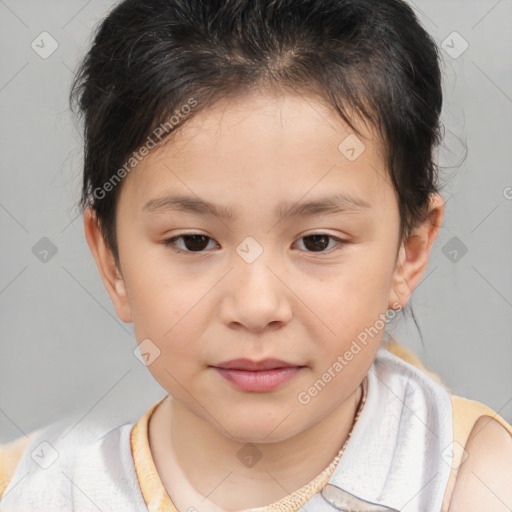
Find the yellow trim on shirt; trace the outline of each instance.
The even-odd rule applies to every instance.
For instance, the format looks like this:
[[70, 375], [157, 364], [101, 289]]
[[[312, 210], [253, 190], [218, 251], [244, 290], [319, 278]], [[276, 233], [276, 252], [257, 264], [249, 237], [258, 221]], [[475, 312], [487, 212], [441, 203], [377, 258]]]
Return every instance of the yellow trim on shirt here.
[[[131, 448], [135, 464], [135, 469], [143, 497], [150, 512], [179, 512], [166, 492], [155, 467], [149, 445], [148, 432], [149, 418], [165, 397], [152, 406], [141, 416], [132, 429], [130, 437]], [[464, 447], [475, 422], [482, 416], [488, 416], [496, 420], [512, 435], [512, 426], [485, 404], [451, 394], [454, 424], [454, 440]], [[325, 486], [336, 466], [334, 459], [329, 466], [310, 482], [293, 493], [270, 505], [252, 509], [247, 512], [276, 512], [281, 510], [296, 511]], [[29, 444], [38, 431], [34, 431], [30, 435], [21, 437], [0, 446], [0, 496], [2, 496], [14, 474], [20, 459]], [[418, 368], [448, 390], [438, 375], [428, 370], [414, 353], [394, 341], [385, 346], [389, 351]], [[455, 453], [446, 496], [450, 496], [453, 487], [461, 453]]]
[[170, 498], [166, 492], [164, 487], [156, 470], [149, 446], [148, 430], [149, 420], [154, 411], [166, 397], [165, 397], [149, 408], [137, 422], [132, 429], [130, 437], [130, 442], [137, 476], [144, 500], [150, 512], [178, 512]]
[[[136, 471], [143, 497], [150, 512], [179, 512], [167, 493], [156, 470], [149, 445], [148, 430], [149, 419], [156, 408], [165, 398], [150, 408], [138, 421], [133, 428], [130, 439]], [[308, 483], [291, 494], [267, 506], [247, 509], [247, 512], [279, 512], [284, 510], [294, 512], [301, 508], [312, 496], [321, 491], [334, 471], [338, 463], [336, 454], [329, 465], [318, 475]]]
[[464, 453], [463, 447], [465, 447], [470, 434], [478, 419], [483, 416], [487, 416], [490, 421], [495, 420], [503, 426], [512, 437], [512, 426], [503, 418], [492, 409], [483, 403], [452, 394], [445, 384], [442, 381], [438, 375], [427, 369], [416, 355], [408, 349], [392, 340], [386, 347], [389, 351], [418, 368], [436, 381], [450, 393], [452, 406], [453, 428], [453, 441], [460, 446], [454, 447], [450, 473], [443, 501], [442, 510], [444, 512], [448, 509], [451, 498], [455, 485], [458, 472]]
[[27, 436], [22, 436], [8, 443], [0, 445], [0, 497], [2, 497], [4, 492], [11, 480], [14, 474], [20, 459], [28, 446], [34, 437], [39, 431], [37, 430], [31, 433]]

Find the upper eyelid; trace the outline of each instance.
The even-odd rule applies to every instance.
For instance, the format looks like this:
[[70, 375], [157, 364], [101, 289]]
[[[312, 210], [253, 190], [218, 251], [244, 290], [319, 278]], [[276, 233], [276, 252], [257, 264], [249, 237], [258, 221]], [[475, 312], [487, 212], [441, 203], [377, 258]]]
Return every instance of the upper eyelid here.
[[[318, 231], [314, 231], [310, 233], [303, 234], [296, 240], [298, 241], [305, 237], [314, 236], [320, 236], [324, 235], [330, 238], [340, 245], [347, 244], [348, 240], [341, 238], [340, 237], [326, 232]], [[213, 241], [218, 245], [219, 245], [217, 241], [213, 238], [203, 233], [185, 232], [171, 237], [166, 238], [164, 241], [167, 245], [171, 245], [171, 241], [175, 245], [174, 243], [176, 240], [186, 236], [192, 236], [196, 235], [203, 236]], [[175, 246], [177, 251], [194, 254], [200, 254], [208, 251], [205, 250], [201, 251], [187, 251]], [[320, 254], [329, 251], [319, 251]]]
[[[336, 239], [343, 241], [347, 241], [337, 235], [322, 231], [314, 231], [310, 233], [303, 234], [296, 239], [298, 240], [305, 237], [317, 235], [324, 235]], [[196, 235], [200, 236], [204, 236], [209, 239], [216, 241], [215, 239], [204, 233], [189, 232], [184, 232], [174, 236], [166, 237], [165, 241], [176, 239], [186, 236], [192, 236]]]

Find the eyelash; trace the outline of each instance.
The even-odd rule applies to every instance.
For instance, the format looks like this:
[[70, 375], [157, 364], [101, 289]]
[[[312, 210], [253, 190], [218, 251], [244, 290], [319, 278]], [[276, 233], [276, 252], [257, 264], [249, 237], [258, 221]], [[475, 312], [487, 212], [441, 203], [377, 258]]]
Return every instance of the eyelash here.
[[[176, 246], [175, 243], [177, 240], [182, 239], [188, 236], [203, 236], [210, 240], [214, 240], [207, 236], [200, 233], [183, 233], [183, 234], [164, 240], [164, 245], [169, 248], [175, 252], [179, 253], [192, 254], [203, 254], [206, 250], [198, 251], [190, 251], [181, 249]], [[343, 249], [343, 246], [348, 244], [350, 242], [347, 241], [326, 233], [318, 232], [320, 233], [313, 233], [300, 238], [299, 240], [310, 237], [315, 236], [325, 236], [330, 239], [334, 241], [338, 244], [338, 248], [333, 249], [326, 251], [305, 251], [314, 254], [316, 253], [321, 254], [329, 254], [337, 251]]]

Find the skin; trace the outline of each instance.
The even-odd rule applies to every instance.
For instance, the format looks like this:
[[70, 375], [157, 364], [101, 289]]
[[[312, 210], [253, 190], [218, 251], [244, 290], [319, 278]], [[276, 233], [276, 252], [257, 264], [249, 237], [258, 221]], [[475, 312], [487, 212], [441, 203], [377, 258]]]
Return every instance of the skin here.
[[[331, 462], [349, 433], [361, 395], [361, 385], [382, 340], [383, 329], [306, 405], [299, 403], [298, 394], [311, 387], [365, 329], [373, 326], [389, 310], [404, 307], [426, 271], [430, 251], [443, 219], [444, 203], [440, 195], [432, 194], [430, 215], [399, 248], [399, 214], [397, 198], [385, 170], [381, 142], [371, 129], [358, 122], [366, 149], [352, 162], [337, 147], [352, 131], [334, 112], [313, 97], [263, 92], [219, 102], [189, 120], [175, 134], [171, 143], [151, 151], [123, 181], [116, 212], [119, 264], [105, 243], [92, 210], [84, 212], [85, 235], [120, 320], [133, 323], [138, 344], [149, 338], [161, 353], [147, 368], [170, 396], [155, 410], [149, 426], [149, 439], [156, 468], [167, 491], [180, 511], [200, 502], [204, 510], [236, 510], [267, 505], [278, 500], [312, 480]], [[255, 360], [273, 357], [304, 366], [292, 380], [270, 393], [244, 392], [235, 388], [210, 366], [241, 356]], [[334, 192], [346, 192], [370, 203], [367, 209], [306, 217], [276, 217], [275, 208], [280, 201], [296, 202], [321, 198]], [[146, 202], [177, 193], [233, 209], [233, 219], [169, 209], [144, 211]], [[208, 236], [201, 253], [191, 251], [182, 238], [170, 247], [165, 240], [191, 232]], [[250, 235], [264, 252], [249, 264], [235, 250]], [[250, 468], [243, 465], [236, 453], [248, 443], [254, 444], [262, 458]], [[322, 233], [347, 241], [341, 247], [331, 238], [326, 249], [315, 251], [304, 237]], [[176, 245], [188, 253], [174, 252]]]
[[484, 510], [491, 510], [495, 512], [510, 512], [512, 508], [512, 436], [494, 419], [488, 416], [481, 416], [475, 424], [471, 432], [465, 447], [468, 456], [459, 469], [448, 512], [480, 512]]

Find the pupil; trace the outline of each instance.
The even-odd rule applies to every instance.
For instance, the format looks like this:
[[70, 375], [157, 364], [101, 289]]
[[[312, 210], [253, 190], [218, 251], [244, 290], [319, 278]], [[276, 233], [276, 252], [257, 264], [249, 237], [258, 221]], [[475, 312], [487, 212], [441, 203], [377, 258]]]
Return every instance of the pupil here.
[[[320, 246], [320, 250], [324, 250], [328, 245], [328, 239], [329, 239], [327, 235], [312, 235], [305, 237], [305, 241], [304, 245], [310, 250], [313, 246], [313, 250], [318, 249], [319, 245]], [[306, 242], [311, 239], [313, 242], [312, 246]]]
[[[328, 245], [329, 237], [326, 235], [309, 235], [311, 236], [304, 237], [305, 245], [309, 250], [318, 251], [326, 250], [325, 249]], [[199, 251], [204, 250], [207, 244], [207, 237], [203, 235], [188, 235], [184, 237], [185, 245], [189, 251]]]
[[[199, 251], [203, 250], [207, 246], [207, 241], [205, 244], [207, 237], [203, 235], [190, 235], [184, 236], [184, 243], [188, 250], [193, 251]], [[189, 242], [192, 241], [192, 243]]]

